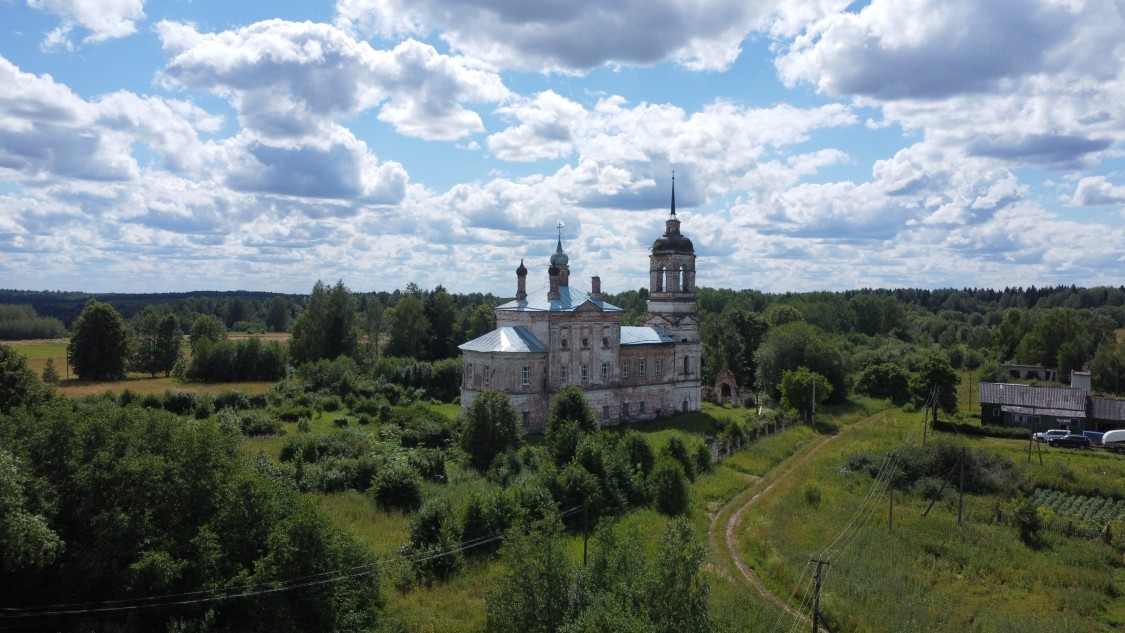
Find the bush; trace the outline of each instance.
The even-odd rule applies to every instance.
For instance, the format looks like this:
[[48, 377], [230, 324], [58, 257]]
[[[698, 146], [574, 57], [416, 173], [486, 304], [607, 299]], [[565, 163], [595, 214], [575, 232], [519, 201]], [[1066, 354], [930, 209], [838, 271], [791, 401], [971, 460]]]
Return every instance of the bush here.
[[638, 469], [646, 477], [651, 471], [655, 462], [655, 456], [651, 446], [642, 434], [634, 430], [630, 430], [625, 435], [619, 445], [619, 452], [623, 461], [631, 468]]
[[687, 510], [690, 497], [690, 484], [684, 473], [681, 463], [672, 457], [663, 456], [657, 460], [650, 477], [653, 499], [657, 510], [666, 515], [672, 516], [682, 514]]
[[177, 415], [186, 413], [195, 410], [197, 403], [195, 394], [188, 392], [174, 392], [169, 390], [165, 392], [163, 399], [163, 408], [168, 411]]
[[915, 482], [914, 487], [917, 494], [924, 499], [937, 501], [942, 499], [944, 495], [945, 482], [941, 479], [927, 476], [919, 479]]
[[204, 339], [193, 345], [193, 355], [184, 375], [187, 380], [211, 382], [225, 382], [278, 380], [284, 377], [288, 371], [288, 351], [278, 343], [273, 341], [263, 344], [258, 337], [253, 336], [248, 339], [235, 341]]
[[697, 473], [704, 473], [710, 471], [712, 464], [712, 456], [711, 449], [703, 442], [696, 443], [694, 454], [694, 467]]
[[196, 406], [194, 410], [194, 415], [196, 419], [201, 420], [207, 419], [215, 412], [214, 399], [210, 394], [203, 394], [196, 397]]
[[421, 506], [422, 498], [421, 488], [422, 484], [422, 478], [416, 470], [404, 461], [396, 461], [377, 474], [371, 487], [367, 493], [376, 506], [385, 509], [397, 509], [407, 511], [415, 510]]
[[661, 452], [662, 455], [670, 457], [677, 461], [680, 465], [685, 476], [690, 480], [694, 480], [696, 475], [695, 462], [693, 458], [690, 454], [683, 440], [677, 436], [672, 436]]
[[447, 482], [447, 474], [445, 456], [444, 452], [434, 449], [417, 449], [409, 452], [407, 458], [411, 466], [415, 468], [425, 480], [443, 483]]
[[342, 406], [341, 399], [335, 395], [324, 395], [319, 400], [319, 405], [324, 411], [333, 412], [340, 410]]
[[389, 419], [391, 412], [391, 406], [387, 399], [380, 395], [373, 396], [360, 399], [353, 399], [353, 403], [349, 407], [353, 413], [369, 415], [380, 421], [385, 421]]
[[447, 580], [463, 566], [464, 558], [458, 547], [461, 539], [461, 526], [457, 524], [451, 508], [444, 502], [429, 502], [421, 509], [411, 522], [409, 548], [415, 558], [414, 565], [416, 579], [428, 585], [434, 580]]
[[252, 436], [284, 435], [284, 429], [280, 421], [271, 417], [263, 411], [250, 411], [241, 415], [241, 427], [243, 435]]
[[1021, 541], [1032, 548], [1040, 545], [1042, 523], [1042, 519], [1035, 503], [1026, 498], [1021, 498], [1015, 505], [1011, 513], [1012, 520], [1017, 527]]
[[343, 416], [333, 420], [333, 424], [338, 428], [347, 428], [349, 424], [348, 417]]
[[803, 495], [805, 500], [808, 505], [814, 508], [818, 507], [820, 505], [822, 498], [822, 493], [819, 487], [814, 484], [807, 484], [804, 489]]
[[275, 411], [275, 416], [280, 420], [286, 422], [296, 422], [302, 419], [307, 419], [311, 420], [313, 416], [312, 410], [307, 406], [292, 405]]
[[[578, 463], [571, 462], [555, 475], [552, 493], [558, 505], [564, 512], [577, 507], [586, 506], [589, 517], [594, 517], [599, 514], [602, 504], [602, 492], [600, 484], [597, 478]], [[581, 514], [574, 514], [569, 522], [572, 526], [581, 521]]]
[[513, 527], [519, 524], [523, 511], [515, 495], [505, 490], [495, 490], [484, 493], [476, 493], [471, 496], [466, 504], [462, 519], [462, 541], [468, 549], [468, 555], [481, 555], [497, 551], [503, 540], [496, 537], [505, 533]]

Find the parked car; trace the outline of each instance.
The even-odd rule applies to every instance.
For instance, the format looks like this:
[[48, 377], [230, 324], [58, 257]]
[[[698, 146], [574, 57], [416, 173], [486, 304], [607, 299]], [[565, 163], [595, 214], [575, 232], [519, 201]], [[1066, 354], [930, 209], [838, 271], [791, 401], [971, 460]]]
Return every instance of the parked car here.
[[1087, 449], [1091, 447], [1091, 442], [1089, 438], [1081, 434], [1068, 434], [1060, 437], [1051, 438], [1048, 442], [1050, 447], [1066, 447]]
[[1033, 434], [1033, 439], [1038, 442], [1049, 442], [1053, 439], [1060, 438], [1070, 434], [1070, 431], [1063, 429], [1053, 429], [1047, 431]]
[[1082, 434], [1089, 438], [1094, 446], [1101, 446], [1103, 443], [1103, 439], [1104, 433], [1100, 432], [1092, 431], [1082, 431]]

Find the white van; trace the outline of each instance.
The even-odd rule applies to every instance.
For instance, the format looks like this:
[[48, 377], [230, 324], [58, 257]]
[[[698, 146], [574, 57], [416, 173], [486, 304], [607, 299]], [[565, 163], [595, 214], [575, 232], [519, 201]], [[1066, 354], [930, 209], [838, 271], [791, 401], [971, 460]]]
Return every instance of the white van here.
[[1114, 450], [1119, 453], [1125, 453], [1125, 429], [1117, 430], [1106, 431], [1102, 437], [1102, 445], [1108, 449]]

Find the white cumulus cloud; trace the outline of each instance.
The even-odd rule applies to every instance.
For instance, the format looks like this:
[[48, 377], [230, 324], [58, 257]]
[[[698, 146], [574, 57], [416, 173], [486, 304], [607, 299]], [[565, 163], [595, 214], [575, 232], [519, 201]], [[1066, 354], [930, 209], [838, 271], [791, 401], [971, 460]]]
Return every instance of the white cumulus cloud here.
[[62, 24], [48, 34], [43, 42], [44, 48], [74, 48], [70, 37], [77, 26], [90, 32], [82, 41], [89, 42], [98, 42], [131, 35], [136, 32], [136, 23], [144, 18], [144, 0], [27, 0], [29, 6], [55, 14], [62, 20]]
[[609, 3], [598, 0], [574, 0], [566, 2], [495, 3], [484, 0], [339, 0], [336, 5], [338, 25], [365, 35], [391, 38], [427, 34], [434, 30], [456, 50], [503, 68], [580, 72], [608, 64], [649, 65], [672, 59], [692, 69], [717, 70], [727, 68], [740, 54], [742, 41], [771, 9], [775, 0], [625, 0]]

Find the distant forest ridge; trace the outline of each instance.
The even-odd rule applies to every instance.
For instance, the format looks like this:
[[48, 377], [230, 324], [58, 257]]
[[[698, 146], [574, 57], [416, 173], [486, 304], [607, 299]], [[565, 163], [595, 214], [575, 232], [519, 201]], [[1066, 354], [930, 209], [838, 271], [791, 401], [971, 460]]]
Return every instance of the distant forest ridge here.
[[[1036, 287], [918, 289], [914, 288], [880, 289], [866, 288], [842, 291], [818, 291], [799, 293], [768, 293], [750, 289], [737, 290], [697, 287], [697, 300], [703, 312], [720, 313], [731, 307], [761, 313], [772, 304], [837, 304], [849, 301], [857, 296], [892, 297], [905, 307], [915, 306], [935, 313], [945, 310], [964, 313], [985, 313], [999, 309], [1018, 308], [1056, 308], [1093, 309], [1125, 306], [1125, 286], [1101, 286], [1088, 288], [1061, 285]], [[39, 291], [0, 289], [0, 305], [30, 305], [37, 316], [58, 319], [68, 328], [90, 298], [112, 305], [127, 321], [149, 305], [160, 306], [168, 305], [177, 313], [209, 314], [220, 317], [231, 328], [236, 323], [257, 320], [267, 302], [277, 296], [286, 299], [298, 313], [309, 295], [258, 291], [199, 291], [160, 293], [91, 293], [72, 291]], [[414, 293], [429, 294], [413, 285], [403, 290], [368, 292], [355, 292], [361, 312], [373, 301], [385, 308], [394, 307], [403, 296]], [[649, 290], [642, 288], [614, 294], [606, 292], [606, 300], [626, 309], [632, 319], [643, 314]], [[483, 293], [451, 294], [459, 307], [498, 304], [511, 299]]]

